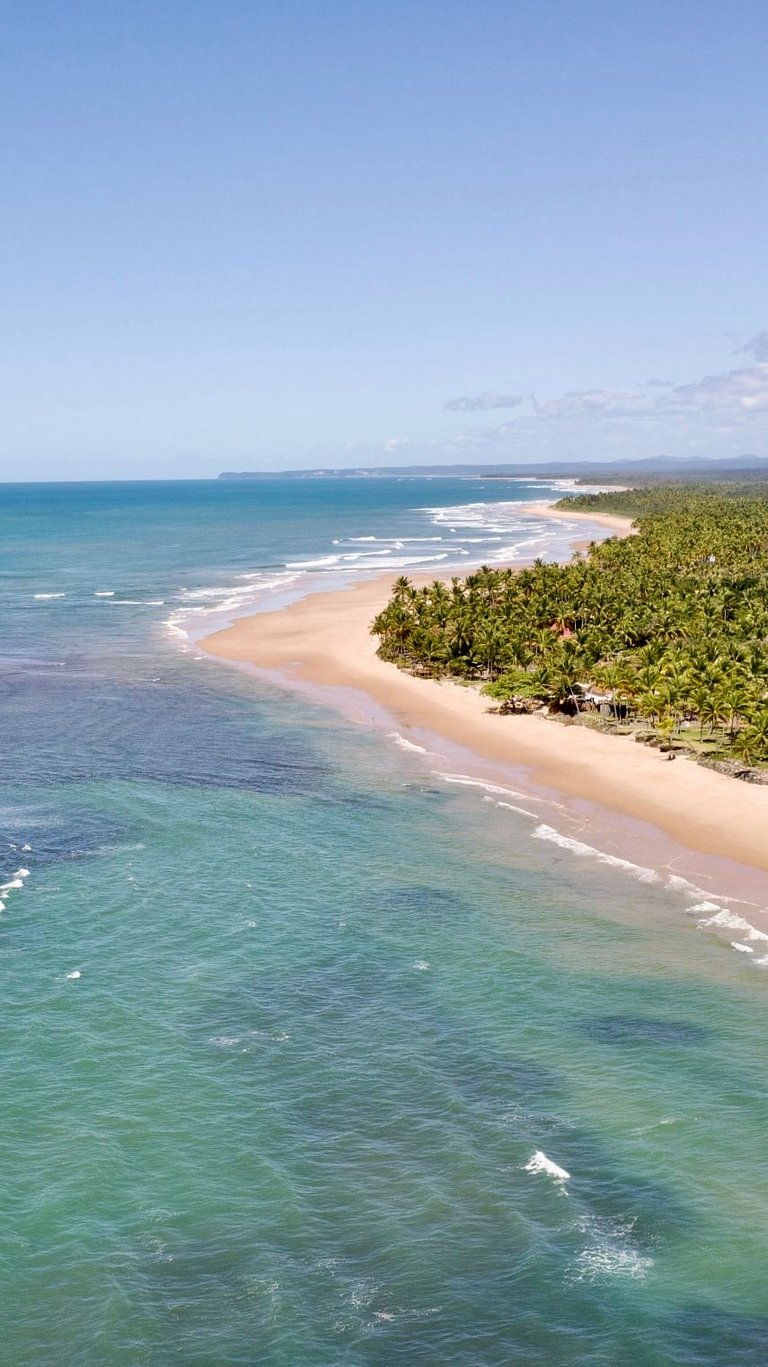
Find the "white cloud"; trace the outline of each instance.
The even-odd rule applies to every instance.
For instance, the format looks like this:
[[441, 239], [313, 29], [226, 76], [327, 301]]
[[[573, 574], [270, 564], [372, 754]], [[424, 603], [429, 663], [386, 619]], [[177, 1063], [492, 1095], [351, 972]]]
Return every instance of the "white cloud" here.
[[534, 400], [535, 412], [539, 418], [550, 419], [559, 419], [595, 415], [602, 417], [625, 417], [648, 411], [650, 402], [640, 390], [618, 390], [596, 389], [585, 391], [569, 391], [559, 398], [539, 404]]
[[675, 387], [667, 394], [658, 397], [657, 403], [660, 408], [676, 410], [698, 410], [716, 413], [753, 413], [768, 410], [768, 360], [751, 367], [705, 377], [698, 382]]
[[[423, 440], [392, 436], [378, 452], [403, 462], [487, 462], [604, 459], [690, 453], [705, 456], [733, 456], [768, 450], [768, 331], [760, 333], [739, 349], [755, 357], [755, 363], [679, 385], [657, 378], [632, 388], [596, 388], [570, 391], [539, 401], [532, 394], [523, 411], [508, 416], [501, 422], [477, 422], [456, 434]], [[518, 395], [503, 395], [488, 391], [473, 398], [455, 399], [445, 406], [450, 411], [480, 414], [498, 407], [519, 407], [525, 401]]]
[[467, 412], [484, 411], [503, 408], [511, 408], [519, 406], [523, 401], [523, 396], [515, 394], [503, 394], [495, 392], [485, 391], [476, 397], [461, 397], [449, 401], [443, 406], [446, 411]]
[[753, 355], [756, 362], [764, 362], [768, 361], [768, 330], [763, 330], [738, 349], [740, 352]]

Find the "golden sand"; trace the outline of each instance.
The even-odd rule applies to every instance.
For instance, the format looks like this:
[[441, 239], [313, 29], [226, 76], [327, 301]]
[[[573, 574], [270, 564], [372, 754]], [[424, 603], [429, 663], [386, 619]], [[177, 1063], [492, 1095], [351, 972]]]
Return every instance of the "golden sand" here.
[[[573, 796], [594, 800], [628, 816], [651, 823], [691, 850], [726, 857], [768, 872], [768, 787], [747, 785], [682, 759], [670, 764], [657, 750], [635, 743], [631, 738], [602, 734], [577, 725], [566, 727], [540, 716], [502, 716], [489, 711], [490, 701], [476, 689], [445, 681], [416, 678], [379, 659], [369, 625], [389, 598], [393, 575], [387, 575], [334, 592], [314, 593], [281, 610], [260, 612], [206, 638], [201, 647], [217, 657], [278, 672], [284, 681], [362, 691], [386, 709], [402, 728], [430, 732], [469, 749], [484, 760], [529, 766], [533, 779]], [[630, 525], [622, 519], [619, 529], [626, 535]]]

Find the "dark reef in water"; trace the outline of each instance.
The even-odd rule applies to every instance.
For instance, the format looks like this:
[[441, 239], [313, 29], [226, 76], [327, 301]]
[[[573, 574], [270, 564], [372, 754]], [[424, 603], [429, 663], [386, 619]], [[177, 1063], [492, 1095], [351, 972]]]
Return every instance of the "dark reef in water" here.
[[0, 879], [11, 875], [21, 864], [35, 869], [66, 861], [92, 858], [132, 838], [127, 825], [86, 808], [63, 810], [60, 804], [56, 809], [40, 804], [31, 804], [5, 812], [0, 849]]
[[[185, 786], [249, 790], [270, 795], [314, 795], [322, 785], [326, 771], [312, 750], [285, 730], [275, 733], [249, 699], [208, 694], [204, 689], [177, 680], [154, 683], [108, 677], [69, 677], [65, 671], [53, 676], [21, 675], [5, 709], [8, 729], [4, 757], [6, 768], [20, 784], [29, 772], [27, 754], [36, 753], [35, 773], [29, 779], [39, 785], [59, 782], [148, 781]], [[248, 744], [244, 744], [244, 716], [247, 720]]]
[[618, 1014], [593, 1017], [581, 1022], [580, 1028], [584, 1034], [602, 1043], [624, 1046], [644, 1043], [692, 1047], [704, 1045], [708, 1040], [710, 1032], [703, 1026], [689, 1022], [638, 1016]]
[[768, 1317], [763, 1315], [749, 1315], [706, 1304], [693, 1304], [680, 1311], [673, 1319], [668, 1340], [669, 1361], [681, 1367], [746, 1367], [764, 1367], [768, 1360]]

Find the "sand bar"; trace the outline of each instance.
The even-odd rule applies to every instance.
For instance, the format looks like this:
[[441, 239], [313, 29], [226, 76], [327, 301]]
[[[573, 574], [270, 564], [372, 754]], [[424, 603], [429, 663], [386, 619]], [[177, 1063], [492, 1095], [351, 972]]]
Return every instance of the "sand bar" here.
[[691, 850], [732, 859], [768, 873], [768, 787], [748, 785], [682, 759], [670, 764], [657, 751], [623, 737], [602, 734], [576, 726], [566, 727], [540, 716], [499, 716], [488, 711], [492, 703], [476, 689], [451, 682], [416, 678], [377, 658], [376, 643], [369, 630], [372, 619], [388, 600], [393, 576], [387, 575], [337, 591], [311, 594], [284, 608], [247, 617], [201, 641], [203, 649], [220, 658], [279, 673], [284, 681], [363, 691], [406, 728], [425, 730], [466, 748], [486, 761], [529, 766], [536, 781], [577, 797], [589, 799], [657, 827]]

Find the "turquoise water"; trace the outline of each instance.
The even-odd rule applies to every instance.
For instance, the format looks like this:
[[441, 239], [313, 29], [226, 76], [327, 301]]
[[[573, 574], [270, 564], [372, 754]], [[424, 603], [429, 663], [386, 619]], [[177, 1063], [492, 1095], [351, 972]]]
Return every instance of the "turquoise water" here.
[[480, 505], [541, 495], [519, 485], [353, 480], [313, 484], [5, 487], [2, 497], [2, 881], [0, 935], [3, 999], [0, 1224], [3, 1364], [206, 1364], [312, 1365], [701, 1364], [734, 1367], [767, 1361], [765, 975], [758, 939], [750, 956], [698, 927], [696, 892], [642, 879], [547, 837], [498, 793], [443, 780], [428, 756], [402, 751], [385, 736], [201, 658], [181, 632], [231, 611], [370, 564], [329, 558], [389, 549], [388, 561], [441, 554], [470, 561], [550, 533], [515, 510]]

